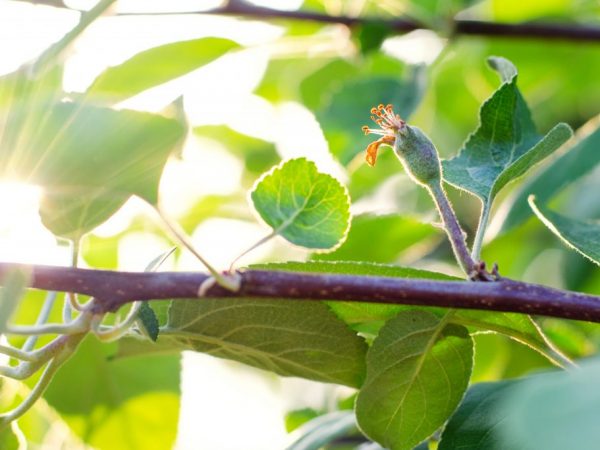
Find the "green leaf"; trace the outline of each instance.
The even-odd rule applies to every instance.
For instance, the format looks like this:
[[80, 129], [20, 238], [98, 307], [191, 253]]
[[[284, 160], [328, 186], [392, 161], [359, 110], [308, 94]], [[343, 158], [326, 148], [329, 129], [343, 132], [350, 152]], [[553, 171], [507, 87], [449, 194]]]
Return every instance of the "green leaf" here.
[[533, 197], [530, 197], [529, 203], [537, 216], [545, 225], [569, 247], [577, 251], [596, 264], [600, 265], [600, 223], [597, 221], [581, 221], [565, 217], [537, 203]]
[[[4, 450], [19, 450], [21, 447], [18, 436], [13, 430], [12, 426], [7, 426], [0, 430], [0, 447]], [[22, 448], [26, 448], [25, 446]]]
[[[530, 316], [521, 314], [462, 309], [453, 311], [452, 322], [477, 329], [503, 334], [539, 352], [554, 362], [564, 362], [564, 357], [548, 340], [541, 329]], [[460, 279], [442, 273], [392, 265], [363, 262], [343, 261], [332, 262], [326, 261], [310, 261], [308, 262], [294, 262], [259, 264], [251, 265], [252, 269], [277, 270], [299, 272], [343, 274], [350, 275], [396, 277], [402, 278], [459, 281]], [[401, 311], [420, 309], [442, 316], [448, 311], [444, 308], [432, 307], [419, 307], [408, 305], [399, 305], [362, 302], [326, 301], [325, 302], [336, 315], [346, 323], [359, 331], [375, 334], [384, 322], [394, 317]], [[366, 329], [364, 324], [370, 324]]]
[[593, 448], [600, 439], [600, 430], [597, 425], [600, 418], [600, 381], [600, 362], [596, 359], [584, 363], [576, 370], [553, 372], [531, 377], [517, 384], [504, 395], [502, 405], [505, 418], [498, 426], [503, 441], [514, 442], [514, 449], [535, 449], [554, 450], [586, 448]]
[[479, 383], [470, 387], [460, 406], [451, 418], [445, 428], [438, 446], [438, 450], [452, 450], [456, 449], [467, 450], [517, 450], [518, 447], [509, 446], [507, 441], [498, 433], [498, 427], [506, 418], [505, 412], [498, 405], [515, 384], [514, 380], [493, 383]]
[[379, 50], [385, 39], [393, 33], [393, 29], [387, 22], [367, 22], [360, 26], [356, 32], [357, 39], [360, 46], [360, 50], [363, 55]]
[[40, 203], [39, 210], [44, 226], [58, 236], [64, 237], [76, 242], [86, 233], [104, 222], [116, 212], [128, 199], [128, 195], [120, 195], [115, 193], [105, 194], [101, 192], [87, 189], [75, 188], [73, 193], [47, 191], [43, 193]]
[[445, 422], [459, 404], [467, 388], [472, 368], [473, 352], [473, 343], [466, 328], [448, 323], [451, 313], [441, 319], [425, 311], [405, 311], [385, 324], [367, 354], [367, 378], [357, 397], [356, 412], [359, 427], [371, 438], [390, 450], [411, 449], [433, 433]]
[[556, 194], [564, 188], [587, 174], [600, 164], [600, 154], [597, 150], [600, 146], [600, 129], [596, 119], [578, 131], [576, 140], [565, 153], [525, 182], [503, 208], [507, 213], [502, 222], [501, 231], [505, 232], [519, 225], [532, 215], [527, 199], [530, 195], [534, 195], [538, 203], [545, 204]]
[[558, 124], [541, 139], [537, 134], [527, 106], [516, 85], [517, 77], [516, 68], [506, 59], [497, 57], [489, 58], [489, 63], [501, 76], [503, 83], [497, 91], [481, 107], [479, 128], [470, 136], [456, 157], [443, 162], [445, 180], [455, 186], [479, 197], [487, 210], [497, 193], [509, 182], [521, 176], [533, 166], [551, 154], [572, 136], [571, 128], [565, 124]]
[[103, 97], [113, 102], [118, 102], [153, 87], [161, 84], [190, 72], [218, 58], [233, 49], [239, 47], [235, 42], [227, 39], [211, 37], [171, 43], [149, 49], [137, 54], [120, 65], [109, 68], [97, 77], [86, 93], [95, 97]]
[[342, 243], [350, 226], [349, 199], [346, 189], [334, 178], [326, 174], [319, 173], [315, 164], [304, 158], [298, 158], [282, 163], [266, 174], [257, 182], [250, 196], [255, 208], [265, 222], [274, 229], [273, 234], [282, 236], [293, 244], [315, 249], [332, 249]]
[[372, 107], [381, 104], [393, 104], [396, 111], [405, 119], [409, 117], [416, 108], [420, 101], [424, 90], [424, 70], [420, 67], [414, 67], [404, 80], [388, 77], [372, 77], [348, 81], [332, 94], [329, 102], [317, 111], [317, 118], [322, 127], [328, 142], [331, 153], [344, 165], [349, 164], [355, 156], [364, 151], [368, 144], [372, 141], [372, 137], [362, 136], [361, 127], [366, 125], [369, 112]]
[[[153, 308], [151, 307], [150, 302], [143, 302], [140, 307], [138, 314], [138, 319], [136, 322], [142, 333], [156, 343], [159, 334], [160, 322]], [[155, 272], [162, 264], [177, 248], [174, 247], [155, 258], [147, 265], [144, 271], [147, 272]], [[168, 301], [161, 301], [159, 302], [154, 302], [159, 306], [168, 307]]]
[[208, 126], [195, 127], [193, 131], [195, 135], [212, 139], [219, 144], [225, 147], [233, 154], [241, 158], [244, 162], [245, 169], [252, 175], [260, 175], [279, 162], [279, 158], [274, 144], [266, 141], [239, 133], [226, 126], [220, 125], [206, 125]]
[[377, 215], [366, 214], [353, 217], [350, 230], [344, 243], [333, 252], [325, 254], [315, 254], [312, 258], [317, 260], [346, 261], [355, 260], [382, 263], [390, 263], [396, 261], [401, 253], [425, 239], [438, 234], [439, 230], [434, 226], [420, 222], [413, 218], [396, 215]]
[[109, 345], [98, 342], [92, 335], [85, 339], [72, 358], [58, 371], [44, 396], [47, 402], [59, 412], [75, 433], [91, 446], [98, 448], [108, 448], [116, 450], [138, 450], [171, 448], [175, 441], [178, 419], [180, 390], [179, 385], [180, 355], [143, 356], [128, 358], [110, 359], [116, 348], [116, 344]]
[[173, 301], [170, 309], [168, 326], [161, 331], [161, 340], [163, 336], [174, 338], [186, 348], [237, 361], [285, 376], [297, 376], [309, 379], [358, 387], [363, 379], [366, 344], [329, 310], [323, 303], [314, 302], [256, 299], [216, 299], [204, 298], [198, 299]]
[[301, 408], [303, 409], [294, 410], [286, 413], [285, 418], [285, 427], [287, 432], [290, 433], [295, 430], [299, 428], [299, 427], [320, 416], [322, 413], [312, 408]]
[[138, 320], [139, 326], [143, 329], [145, 334], [153, 341], [157, 341], [159, 333], [159, 322], [157, 317], [154, 311], [148, 303], [149, 302], [143, 302], [138, 313], [139, 322]]
[[285, 449], [289, 450], [319, 450], [336, 439], [345, 436], [350, 432], [356, 428], [356, 420], [353, 412], [349, 411], [338, 411], [320, 416], [312, 420], [294, 432], [301, 436]]
[[158, 185], [163, 168], [171, 151], [183, 137], [185, 131], [177, 121], [151, 114], [124, 110], [119, 111], [82, 104], [71, 103], [25, 104], [13, 105], [10, 120], [14, 127], [13, 134], [3, 135], [0, 144], [0, 174], [20, 178], [44, 187], [46, 194], [41, 207], [44, 222], [57, 234], [69, 237], [81, 235], [111, 216], [129, 196], [136, 195], [153, 204], [157, 201]]

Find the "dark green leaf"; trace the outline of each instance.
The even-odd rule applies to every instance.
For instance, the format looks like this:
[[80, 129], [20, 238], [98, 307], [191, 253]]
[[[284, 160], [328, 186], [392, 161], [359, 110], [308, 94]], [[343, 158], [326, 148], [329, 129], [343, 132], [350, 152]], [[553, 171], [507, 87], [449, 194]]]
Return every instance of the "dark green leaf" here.
[[319, 450], [336, 439], [344, 436], [356, 428], [356, 421], [353, 411], [338, 411], [320, 416], [307, 423], [296, 431], [294, 434], [300, 437], [285, 449], [289, 450]]
[[156, 341], [158, 337], [159, 333], [159, 322], [157, 317], [150, 305], [146, 302], [143, 302], [140, 308], [138, 315], [139, 321], [138, 320], [139, 325], [143, 328], [144, 332], [152, 341]]
[[421, 67], [415, 67], [404, 80], [388, 77], [376, 77], [348, 81], [332, 94], [329, 102], [317, 112], [317, 117], [328, 141], [330, 150], [333, 154], [342, 164], [347, 165], [353, 160], [355, 156], [364, 151], [373, 138], [361, 135], [361, 127], [366, 125], [370, 109], [379, 104], [393, 104], [396, 111], [404, 118], [408, 118], [416, 108], [423, 94], [424, 84], [423, 80], [424, 72]]
[[358, 395], [356, 406], [356, 413], [359, 426], [371, 438], [390, 450], [411, 449], [433, 433], [445, 422], [459, 404], [467, 388], [472, 368], [473, 344], [468, 332], [464, 327], [447, 323], [448, 315], [441, 319], [425, 311], [405, 311], [385, 324], [367, 354], [367, 378]]
[[516, 85], [517, 77], [516, 68], [508, 61], [503, 58], [490, 58], [490, 65], [498, 71], [503, 81], [502, 85], [482, 106], [480, 112], [480, 126], [468, 139], [456, 157], [443, 162], [444, 174], [446, 181], [479, 197], [488, 209], [496, 195], [509, 182], [521, 176], [529, 169], [552, 153], [571, 137], [572, 131], [567, 124], [558, 124], [541, 139], [537, 134], [527, 106]]
[[319, 173], [315, 164], [303, 158], [297, 158], [283, 163], [264, 175], [256, 184], [250, 196], [255, 208], [265, 222], [274, 229], [273, 234], [278, 235], [297, 245], [315, 249], [331, 249], [341, 244], [350, 226], [349, 199], [346, 189], [334, 178], [326, 174]]
[[87, 95], [103, 98], [113, 102], [118, 102], [148, 89], [190, 72], [218, 58], [239, 45], [227, 39], [212, 37], [172, 43], [152, 48], [137, 54], [120, 65], [108, 68], [95, 80], [88, 90]]
[[392, 27], [387, 22], [366, 22], [358, 29], [357, 34], [358, 41], [360, 46], [360, 50], [363, 55], [365, 55], [371, 52], [379, 50], [384, 41], [393, 31]]
[[364, 358], [367, 345], [341, 321], [322, 303], [259, 299], [203, 299], [172, 301], [167, 328], [161, 330], [161, 336], [173, 337], [186, 348], [237, 361], [285, 376], [297, 376], [314, 380], [353, 386], [359, 386], [364, 376]]
[[514, 442], [514, 449], [535, 449], [554, 450], [592, 448], [600, 441], [600, 428], [596, 425], [600, 419], [600, 381], [600, 363], [595, 359], [582, 364], [580, 369], [558, 372], [548, 373], [528, 378], [517, 384], [505, 393], [502, 404], [505, 419], [497, 425], [503, 441]]
[[507, 212], [502, 223], [502, 231], [507, 231], [519, 225], [533, 214], [527, 202], [529, 195], [535, 195], [537, 203], [545, 204], [556, 194], [565, 187], [589, 173], [600, 163], [600, 153], [598, 149], [600, 145], [600, 129], [595, 121], [587, 125], [577, 133], [577, 140], [571, 145], [567, 151], [526, 182], [503, 208]]
[[76, 434], [88, 444], [96, 448], [108, 448], [116, 450], [139, 450], [171, 448], [176, 436], [178, 419], [180, 390], [179, 385], [180, 359], [178, 355], [144, 356], [130, 358], [108, 359], [117, 346], [102, 344], [90, 335], [81, 345], [75, 354], [58, 372], [44, 395], [47, 402], [61, 414]]
[[438, 229], [431, 225], [420, 222], [413, 218], [394, 215], [374, 215], [367, 214], [354, 217], [347, 238], [341, 246], [331, 253], [313, 255], [313, 259], [319, 260], [342, 261], [365, 261], [379, 263], [390, 263], [395, 261], [402, 252], [419, 243], [423, 240], [439, 233]]
[[446, 425], [437, 450], [453, 450], [457, 449], [466, 450], [517, 450], [518, 447], [509, 446], [507, 441], [498, 433], [498, 427], [502, 421], [506, 420], [506, 414], [498, 405], [515, 384], [512, 380], [493, 383], [481, 383], [473, 385], [468, 391], [460, 406]]
[[581, 221], [565, 217], [537, 203], [533, 197], [530, 197], [530, 204], [535, 213], [546, 226], [568, 246], [574, 249], [593, 262], [600, 265], [600, 224], [596, 221]]

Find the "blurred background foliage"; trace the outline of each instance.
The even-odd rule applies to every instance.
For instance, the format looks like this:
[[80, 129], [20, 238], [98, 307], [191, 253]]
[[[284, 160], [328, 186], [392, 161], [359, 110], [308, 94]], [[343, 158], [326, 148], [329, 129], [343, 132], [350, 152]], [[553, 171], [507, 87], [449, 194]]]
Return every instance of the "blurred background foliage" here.
[[[185, 134], [185, 143], [175, 146], [160, 181], [159, 200], [213, 263], [221, 268], [267, 232], [247, 204], [247, 192], [260, 175], [282, 159], [303, 155], [315, 161], [321, 170], [335, 175], [348, 187], [353, 203], [353, 224], [347, 242], [331, 254], [311, 254], [277, 239], [245, 258], [242, 263], [308, 259], [361, 260], [400, 264], [458, 274], [428, 196], [408, 180], [390, 151], [382, 153], [375, 169], [363, 164], [363, 150], [368, 142], [359, 129], [368, 122], [370, 107], [392, 102], [401, 114], [430, 135], [444, 158], [455, 154], [470, 132], [477, 128], [479, 106], [498, 86], [497, 76], [487, 67], [486, 58], [495, 54], [511, 60], [519, 70], [519, 86], [542, 133], [561, 120], [578, 130], [576, 140], [540, 167], [529, 181], [512, 183], [500, 197], [482, 257], [490, 263], [497, 262], [503, 276], [600, 295], [600, 271], [587, 260], [566, 248], [534, 217], [525, 200], [530, 192], [542, 193], [556, 210], [577, 218], [600, 218], [599, 150], [600, 50], [599, 42], [453, 35], [451, 25], [453, 17], [515, 23], [523, 21], [600, 25], [600, 3], [592, 0], [552, 0], [533, 2], [510, 0], [385, 0], [305, 0], [260, 4], [337, 15], [379, 18], [383, 21], [355, 27], [295, 20], [263, 20], [202, 15], [103, 16], [84, 33], [61, 64], [35, 88], [36, 101], [60, 95], [86, 105], [108, 105], [163, 114], [178, 121]], [[179, 423], [178, 448], [226, 448], [235, 423], [201, 437], [192, 417], [209, 418], [212, 405], [185, 375], [211, 370], [217, 374], [204, 380], [239, 374], [235, 397], [223, 400], [231, 418], [251, 423], [243, 398], [251, 389], [268, 392], [264, 398], [255, 396], [248, 402], [270, 401], [276, 413], [267, 426], [241, 427], [248, 448], [280, 448], [285, 435], [283, 411], [297, 410], [284, 421], [289, 431], [321, 413], [338, 409], [349, 393], [309, 382], [296, 384], [229, 362], [209, 363], [206, 359], [183, 358], [183, 381], [180, 385], [180, 357], [168, 353], [115, 359], [115, 348], [87, 340], [74, 359], [62, 369], [44, 398], [19, 424], [29, 441], [44, 448], [77, 448], [84, 445], [115, 449], [169, 448], [175, 440]], [[173, 245], [151, 210], [138, 200], [95, 198], [104, 208], [105, 216], [90, 219], [92, 231], [83, 238], [80, 264], [97, 268], [142, 270], [146, 263]], [[11, 72], [73, 26], [74, 11], [7, 1], [0, 5], [0, 22], [7, 25], [3, 37], [15, 50], [4, 49], [3, 84], [26, 74]], [[473, 381], [491, 381], [516, 377], [549, 366], [537, 353], [501, 335], [477, 334]], [[34, 208], [21, 214], [33, 224], [19, 235], [16, 212], [0, 226], [1, 242], [14, 242], [0, 251], [3, 260], [67, 264], [68, 249], [44, 231]], [[596, 325], [551, 319], [538, 320], [554, 342], [572, 357], [586, 357], [598, 351], [600, 330]], [[449, 193], [468, 235], [472, 237], [481, 205], [476, 199], [449, 187]], [[40, 303], [40, 293], [30, 292], [19, 309], [16, 322], [33, 323]], [[415, 19], [429, 28], [398, 35], [384, 21], [399, 17]], [[162, 269], [201, 269], [188, 252], [178, 250]], [[7, 382], [2, 388], [2, 406], [13, 404], [25, 388]], [[151, 10], [152, 4], [118, 1], [117, 11]], [[279, 427], [269, 441], [257, 437], [274, 423]], [[179, 393], [190, 396], [178, 421]], [[0, 89], [0, 105], [7, 105], [11, 89]], [[133, 433], [118, 429], [132, 418]], [[277, 403], [272, 398], [288, 393], [291, 400]], [[168, 8], [186, 8], [185, 2], [169, 2]], [[47, 196], [40, 209], [55, 205]], [[76, 176], [67, 170], [56, 176]], [[58, 308], [51, 318], [60, 320]], [[117, 123], [106, 125], [121, 131]]]

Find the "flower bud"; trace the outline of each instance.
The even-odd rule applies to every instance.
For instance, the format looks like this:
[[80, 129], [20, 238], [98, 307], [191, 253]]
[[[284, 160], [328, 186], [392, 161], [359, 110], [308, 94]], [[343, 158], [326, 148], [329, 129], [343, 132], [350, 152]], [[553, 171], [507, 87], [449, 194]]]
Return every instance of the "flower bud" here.
[[393, 147], [394, 151], [402, 163], [406, 171], [413, 180], [420, 184], [427, 186], [440, 183], [442, 176], [441, 165], [437, 150], [431, 140], [418, 128], [407, 124], [395, 133], [396, 138]]

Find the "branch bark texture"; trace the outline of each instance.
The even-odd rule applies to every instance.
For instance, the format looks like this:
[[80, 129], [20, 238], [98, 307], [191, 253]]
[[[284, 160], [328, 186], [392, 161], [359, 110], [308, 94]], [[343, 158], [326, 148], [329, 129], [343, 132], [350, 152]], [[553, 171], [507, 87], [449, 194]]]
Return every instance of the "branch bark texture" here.
[[[207, 291], [207, 296], [214, 298], [238, 297], [243, 298], [279, 298], [299, 301], [322, 300], [334, 300], [474, 309], [522, 313], [588, 321], [600, 323], [600, 297], [507, 279], [491, 282], [434, 281], [430, 280], [347, 275], [321, 274], [258, 270], [246, 270], [241, 272], [242, 282], [240, 291], [235, 294], [216, 285]], [[97, 298], [97, 312], [113, 311], [129, 302], [137, 300], [197, 298], [199, 287], [210, 275], [197, 272], [163, 272], [153, 273], [121, 272], [47, 266], [29, 266], [0, 262], [0, 281], [10, 271], [17, 269], [30, 271], [31, 275], [29, 286], [38, 289], [73, 292], [93, 296]]]

